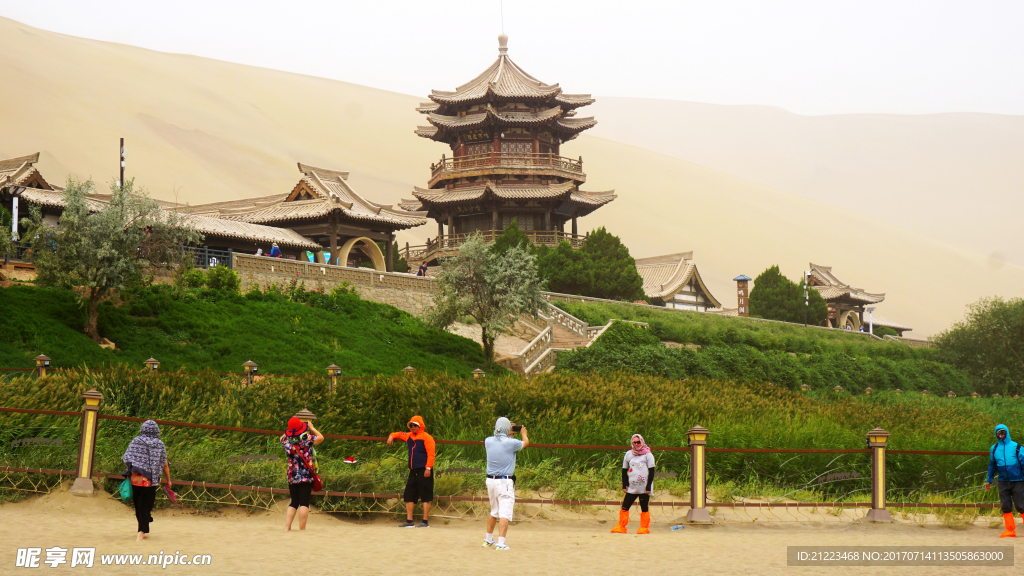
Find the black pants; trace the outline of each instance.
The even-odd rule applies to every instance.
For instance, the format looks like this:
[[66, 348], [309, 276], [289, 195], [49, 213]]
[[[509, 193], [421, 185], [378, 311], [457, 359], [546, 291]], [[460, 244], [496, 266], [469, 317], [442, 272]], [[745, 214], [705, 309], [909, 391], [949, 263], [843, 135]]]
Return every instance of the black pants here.
[[290, 502], [289, 507], [297, 509], [300, 507], [309, 507], [313, 484], [312, 482], [305, 482], [301, 483], [289, 483]]
[[649, 512], [649, 506], [650, 494], [637, 494], [627, 493], [624, 498], [622, 505], [622, 510], [629, 511], [635, 501], [639, 498], [640, 506], [642, 512]]
[[138, 526], [138, 531], [149, 534], [149, 525], [153, 520], [151, 514], [155, 501], [157, 486], [144, 487], [136, 486], [132, 486], [133, 500]]
[[405, 503], [421, 501], [427, 503], [432, 502], [433, 498], [433, 491], [434, 479], [432, 474], [430, 477], [425, 477], [425, 467], [410, 469], [403, 497]]
[[1002, 510], [1002, 514], [1011, 513], [1015, 507], [1018, 513], [1024, 513], [1024, 481], [998, 481], [998, 487]]

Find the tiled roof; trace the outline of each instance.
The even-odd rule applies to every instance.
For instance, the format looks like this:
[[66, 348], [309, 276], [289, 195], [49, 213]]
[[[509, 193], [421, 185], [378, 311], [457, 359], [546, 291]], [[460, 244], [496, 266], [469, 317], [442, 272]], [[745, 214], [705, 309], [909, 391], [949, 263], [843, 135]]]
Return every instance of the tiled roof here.
[[313, 251], [323, 250], [321, 246], [290, 229], [256, 224], [248, 222], [236, 221], [191, 214], [184, 214], [181, 219], [205, 235], [226, 237], [257, 242], [274, 242], [288, 246], [302, 248]]
[[597, 124], [596, 120], [592, 117], [587, 117], [585, 118], [565, 118], [559, 119], [556, 123], [559, 128], [564, 132], [578, 133], [592, 127]]
[[[320, 246], [290, 229], [281, 228], [192, 214], [181, 214], [182, 220], [206, 236], [224, 237], [261, 242], [275, 242], [289, 246], [315, 250], [321, 250]], [[35, 204], [59, 208], [65, 207], [62, 192], [28, 188], [21, 192], [20, 197], [25, 201]], [[105, 195], [88, 200], [89, 210], [95, 212], [101, 210], [110, 196]]]
[[589, 94], [563, 94], [558, 84], [546, 84], [527, 73], [508, 57], [506, 45], [507, 37], [502, 34], [499, 38], [499, 58], [477, 77], [452, 91], [433, 90], [429, 97], [434, 102], [421, 104], [416, 110], [422, 113], [428, 113], [449, 110], [451, 106], [457, 106], [498, 99], [503, 100], [527, 100], [540, 101], [567, 111], [593, 103], [594, 99]]
[[643, 280], [643, 290], [649, 297], [668, 300], [692, 281], [695, 281], [709, 304], [716, 308], [721, 305], [710, 292], [704, 284], [692, 259], [692, 252], [687, 252], [641, 259], [636, 260], [637, 271]]
[[38, 182], [42, 185], [42, 189], [50, 189], [55, 188], [45, 181], [34, 165], [39, 160], [39, 152], [29, 155], [15, 158], [0, 160], [0, 188], [11, 186], [20, 186], [24, 185], [34, 178], [32, 176], [38, 176]]
[[578, 203], [590, 205], [596, 207], [606, 204], [617, 198], [613, 190], [596, 192], [592, 192], [579, 190], [574, 190], [571, 194], [569, 200]]
[[[487, 182], [476, 186], [448, 189], [443, 188], [433, 189], [414, 188], [413, 195], [422, 202], [445, 204], [482, 198], [489, 192], [498, 198], [509, 199], [522, 199], [553, 198], [561, 196], [573, 189], [574, 183], [570, 181], [559, 184], [519, 186], [497, 185], [492, 182]], [[402, 205], [412, 207], [411, 201], [403, 201]]]
[[818, 284], [813, 286], [825, 300], [831, 300], [849, 296], [849, 298], [867, 303], [877, 303], [884, 300], [885, 294], [870, 293], [843, 283], [833, 274], [830, 267], [810, 263], [810, 270], [813, 283]]
[[888, 327], [903, 331], [912, 331], [912, 328], [909, 327], [888, 319], [874, 312], [871, 317], [871, 321], [874, 327]]
[[561, 107], [557, 106], [536, 112], [524, 111], [500, 111], [488, 104], [484, 110], [463, 116], [449, 116], [436, 113], [428, 113], [428, 120], [431, 124], [439, 128], [463, 128], [479, 126], [489, 122], [495, 124], [505, 126], [521, 126], [541, 124], [561, 117], [564, 113]]
[[[295, 220], [306, 220], [323, 218], [335, 211], [347, 218], [353, 220], [387, 225], [395, 229], [406, 229], [427, 223], [425, 214], [371, 202], [354, 191], [347, 182], [348, 172], [313, 167], [299, 163], [298, 167], [303, 176], [290, 193], [226, 202], [209, 204], [192, 207], [191, 213], [235, 221], [255, 223], [268, 223]], [[301, 189], [314, 194], [315, 199], [287, 201], [290, 197]]]

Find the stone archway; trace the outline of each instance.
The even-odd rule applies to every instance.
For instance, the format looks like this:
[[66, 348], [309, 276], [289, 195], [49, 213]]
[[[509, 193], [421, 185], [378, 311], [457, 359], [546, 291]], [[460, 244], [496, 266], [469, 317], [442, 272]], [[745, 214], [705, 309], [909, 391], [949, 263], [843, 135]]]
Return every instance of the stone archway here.
[[859, 331], [861, 324], [859, 315], [857, 310], [849, 310], [842, 313], [836, 326], [840, 329], [845, 329], [847, 325], [850, 325], [853, 331]]
[[336, 261], [339, 266], [344, 266], [348, 261], [348, 257], [353, 247], [361, 242], [360, 250], [370, 258], [376, 271], [386, 272], [386, 266], [384, 256], [375, 242], [367, 237], [350, 238], [340, 249]]

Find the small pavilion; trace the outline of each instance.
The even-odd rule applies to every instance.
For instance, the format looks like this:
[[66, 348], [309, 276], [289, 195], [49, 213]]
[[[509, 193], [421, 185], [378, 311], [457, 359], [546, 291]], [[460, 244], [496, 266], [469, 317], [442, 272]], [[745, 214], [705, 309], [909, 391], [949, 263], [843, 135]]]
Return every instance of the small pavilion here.
[[[848, 328], [852, 330], [869, 329], [865, 308], [882, 302], [885, 298], [885, 293], [871, 293], [842, 282], [832, 272], [831, 267], [810, 263], [809, 285], [821, 295], [828, 305], [828, 315], [827, 326], [835, 328]], [[871, 319], [874, 326], [885, 326], [893, 328], [899, 335], [912, 329], [874, 314]]]

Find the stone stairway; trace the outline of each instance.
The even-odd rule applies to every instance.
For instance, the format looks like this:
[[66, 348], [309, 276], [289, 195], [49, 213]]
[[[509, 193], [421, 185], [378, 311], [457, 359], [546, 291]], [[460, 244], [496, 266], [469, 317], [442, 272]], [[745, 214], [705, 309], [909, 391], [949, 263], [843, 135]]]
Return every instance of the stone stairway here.
[[573, 349], [585, 346], [589, 343], [588, 339], [565, 328], [558, 324], [552, 324], [553, 336], [550, 347], [557, 349]]

